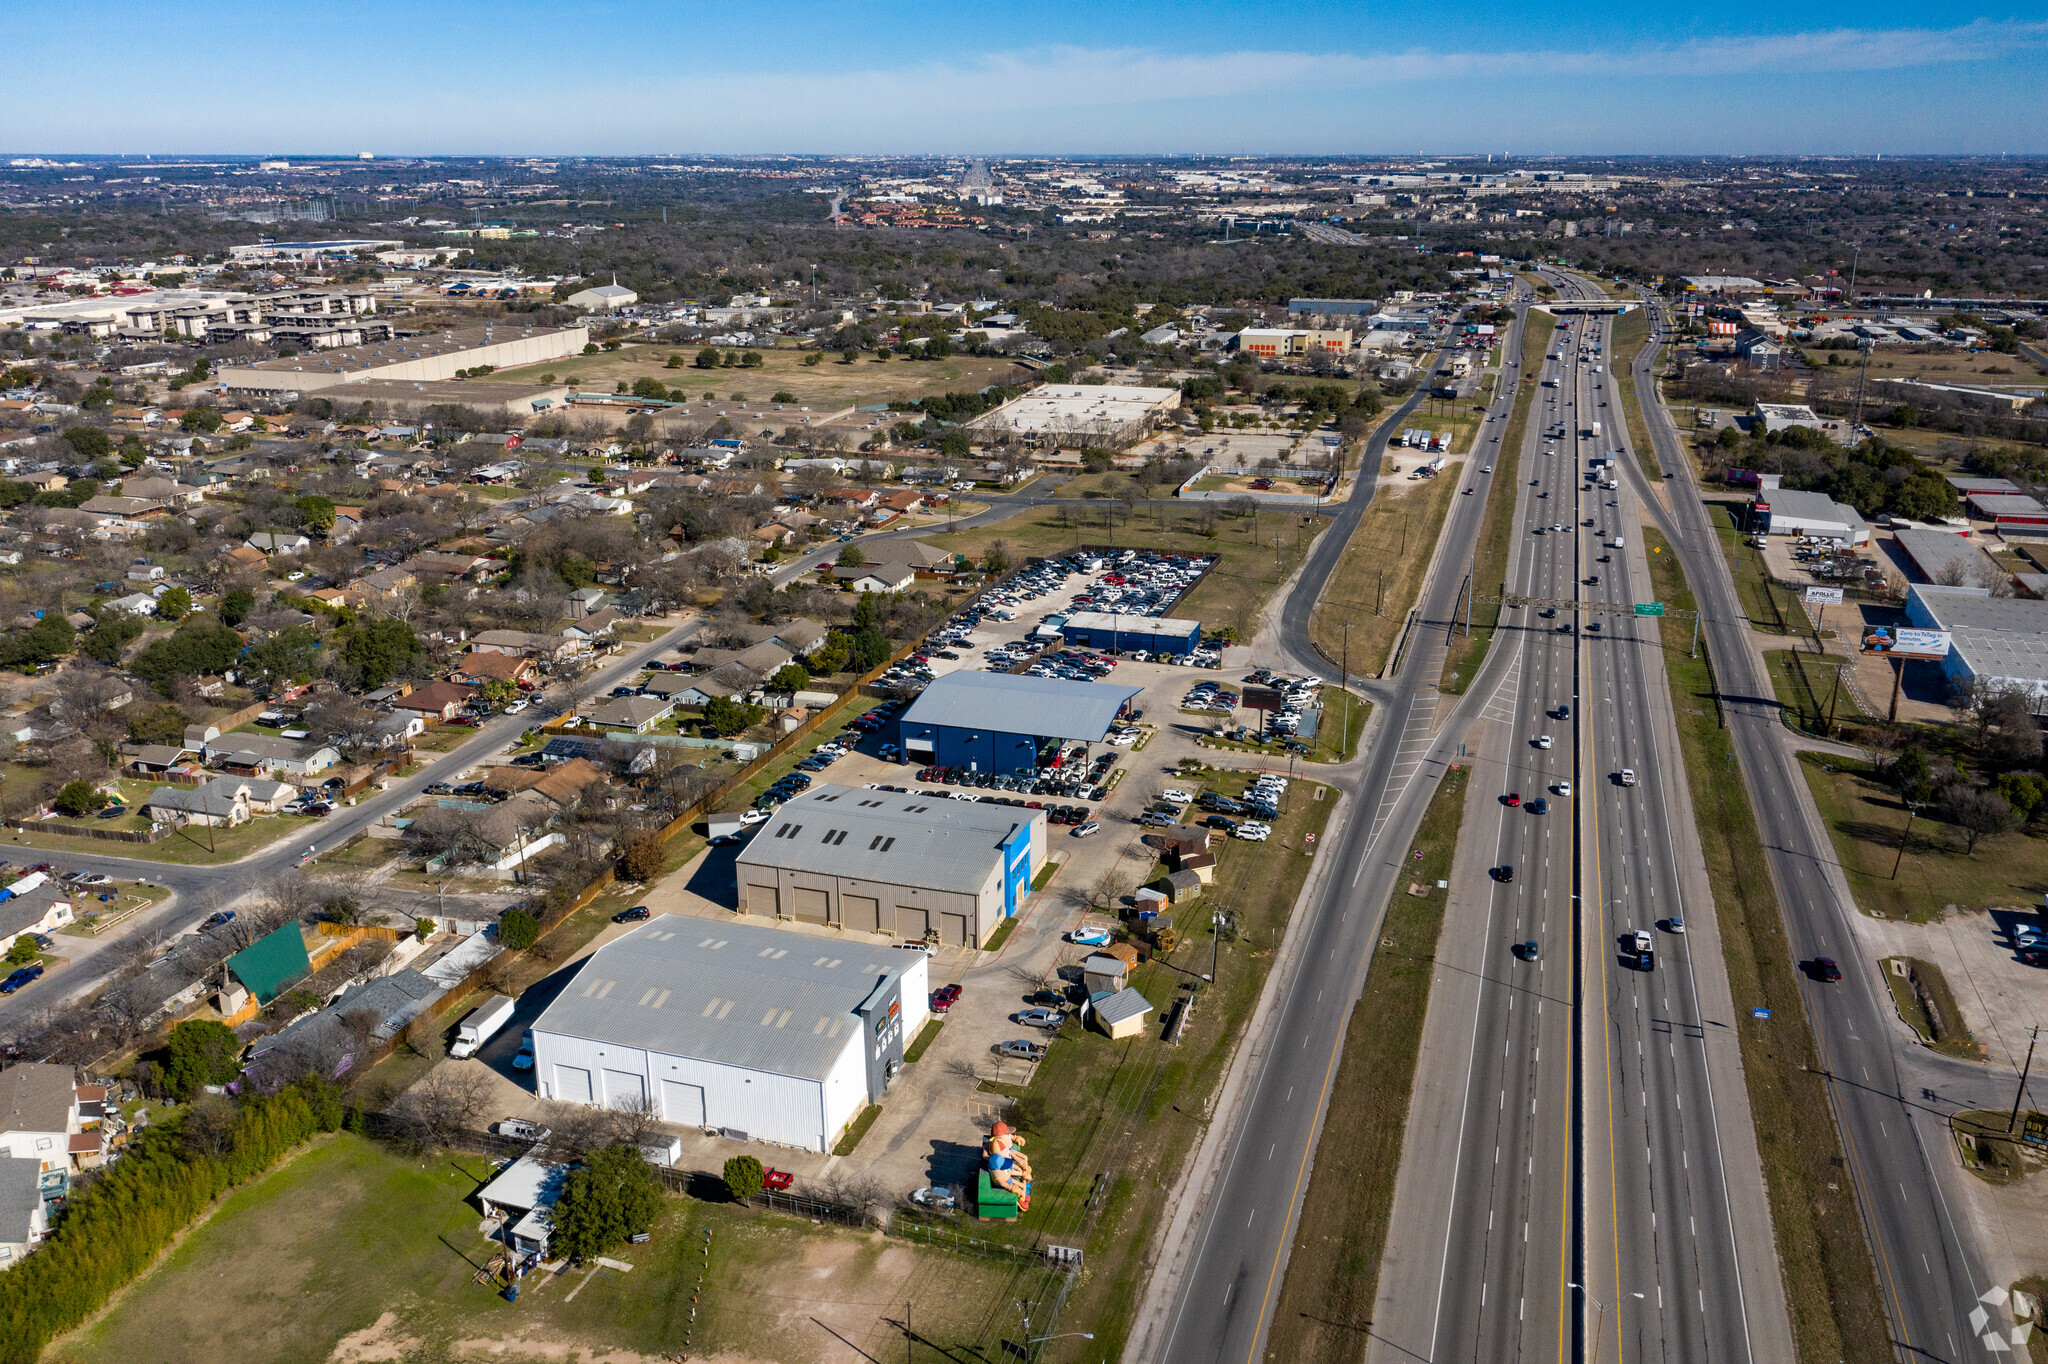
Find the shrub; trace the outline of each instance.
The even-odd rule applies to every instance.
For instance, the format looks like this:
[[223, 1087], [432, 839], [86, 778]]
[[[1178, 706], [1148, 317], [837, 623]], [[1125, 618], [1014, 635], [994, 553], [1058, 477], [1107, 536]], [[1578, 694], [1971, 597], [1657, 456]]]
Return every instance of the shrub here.
[[661, 874], [665, 859], [665, 843], [657, 832], [647, 830], [628, 835], [620, 844], [617, 862], [617, 871], [623, 878], [642, 882], [651, 881]]
[[524, 950], [533, 946], [539, 935], [539, 924], [534, 916], [522, 910], [513, 909], [501, 914], [498, 926], [498, 940], [504, 947], [516, 950]]
[[167, 1059], [163, 1068], [165, 1084], [180, 1100], [189, 1100], [206, 1085], [225, 1085], [239, 1074], [238, 1058], [243, 1044], [230, 1028], [214, 1020], [194, 1019], [179, 1023], [170, 1030], [167, 1045]]
[[55, 797], [54, 805], [60, 814], [77, 817], [93, 814], [109, 804], [109, 797], [94, 783], [82, 779], [66, 784]]
[[580, 1259], [593, 1257], [624, 1241], [627, 1237], [650, 1229], [661, 1208], [661, 1192], [651, 1167], [635, 1147], [619, 1142], [590, 1157], [584, 1166], [570, 1175], [552, 1212], [551, 1250]]
[[724, 1165], [723, 1176], [728, 1192], [734, 1200], [742, 1202], [759, 1193], [764, 1186], [765, 1170], [759, 1159], [751, 1155], [740, 1155], [728, 1159]]

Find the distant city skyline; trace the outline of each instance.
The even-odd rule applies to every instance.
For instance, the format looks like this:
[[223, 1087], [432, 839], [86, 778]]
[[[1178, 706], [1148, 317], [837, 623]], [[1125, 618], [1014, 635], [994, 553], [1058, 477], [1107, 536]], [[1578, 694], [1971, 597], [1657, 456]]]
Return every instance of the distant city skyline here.
[[[1939, 10], [1873, 0], [1844, 28], [1840, 9], [1802, 0], [1718, 14], [1590, 0], [1564, 15], [1485, 0], [1450, 11], [1324, 0], [1269, 12], [1210, 2], [1049, 3], [1011, 9], [897, 3], [849, 7], [767, 2], [712, 10], [621, 0], [557, 7], [517, 0], [485, 9], [426, 1], [284, 11], [248, 0], [207, 0], [178, 7], [174, 26], [159, 6], [22, 3], [13, 13], [24, 50], [46, 55], [15, 70], [6, 151], [13, 154], [585, 155], [736, 154], [1577, 154], [2028, 154], [2048, 151], [2048, 23], [2032, 11], [1967, 4]], [[320, 78], [306, 86], [283, 76], [311, 61]]]

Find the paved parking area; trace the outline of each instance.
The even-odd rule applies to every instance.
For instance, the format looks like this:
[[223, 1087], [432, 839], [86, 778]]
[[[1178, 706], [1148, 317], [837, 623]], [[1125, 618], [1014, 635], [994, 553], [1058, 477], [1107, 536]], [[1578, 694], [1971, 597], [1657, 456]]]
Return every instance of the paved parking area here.
[[1878, 971], [1880, 957], [1908, 956], [1939, 965], [1967, 1025], [1991, 1064], [2017, 1068], [2024, 1059], [2031, 1027], [2048, 1022], [2048, 970], [2025, 965], [2016, 956], [2011, 932], [2016, 926], [2042, 922], [2029, 906], [2005, 908], [1953, 908], [1936, 923], [1916, 924], [1855, 915], [1869, 970]]

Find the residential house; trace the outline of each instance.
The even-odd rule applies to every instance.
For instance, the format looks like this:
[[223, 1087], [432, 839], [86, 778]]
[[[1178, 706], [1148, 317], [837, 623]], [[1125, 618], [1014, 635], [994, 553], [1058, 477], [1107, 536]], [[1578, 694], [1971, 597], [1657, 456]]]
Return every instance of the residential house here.
[[624, 619], [616, 609], [606, 608], [571, 623], [562, 633], [569, 638], [586, 641], [609, 636]]
[[204, 489], [181, 483], [173, 479], [160, 477], [129, 477], [121, 484], [121, 496], [153, 503], [160, 507], [174, 509], [201, 505], [204, 500]]
[[478, 690], [474, 687], [443, 679], [414, 691], [393, 703], [395, 710], [412, 713], [427, 718], [444, 722], [452, 719], [471, 702]]
[[0, 1269], [12, 1268], [42, 1240], [48, 1231], [48, 1203], [43, 1186], [43, 1170], [40, 1161], [29, 1157], [0, 1158]]
[[205, 742], [203, 752], [208, 765], [250, 775], [278, 775], [290, 778], [310, 777], [334, 767], [340, 760], [338, 749], [321, 742], [255, 734], [229, 733]]
[[754, 528], [747, 532], [747, 538], [758, 543], [763, 549], [769, 546], [782, 547], [788, 545], [797, 538], [797, 532], [789, 526], [773, 521], [765, 525]]
[[491, 770], [482, 781], [487, 791], [511, 794], [528, 791], [564, 810], [571, 808], [591, 785], [605, 780], [605, 771], [580, 756], [544, 769], [503, 766]]
[[147, 616], [155, 614], [157, 607], [157, 598], [149, 592], [139, 592], [105, 602], [102, 607], [103, 611], [112, 611], [135, 616]]
[[804, 618], [796, 618], [779, 627], [771, 639], [797, 657], [807, 656], [824, 642], [830, 632], [820, 623]]
[[200, 756], [198, 750], [181, 744], [124, 744], [120, 747], [129, 770], [139, 775], [159, 775], [172, 768], [189, 762]]
[[560, 661], [583, 651], [587, 646], [584, 642], [557, 635], [538, 634], [513, 630], [489, 630], [475, 635], [471, 640], [472, 652], [498, 652], [533, 658], [545, 662]]
[[[69, 892], [57, 881], [46, 878], [0, 902], [0, 953], [4, 953], [21, 934], [48, 934], [73, 921], [75, 909]], [[29, 878], [23, 878], [17, 885], [26, 883]]]
[[45, 1198], [60, 1199], [67, 1194], [72, 1173], [99, 1165], [105, 1153], [104, 1087], [78, 1084], [70, 1066], [25, 1061], [0, 1072], [0, 1157], [36, 1161]]
[[876, 506], [881, 496], [878, 490], [846, 487], [827, 489], [821, 496], [821, 500], [830, 504], [863, 511], [871, 509]]
[[265, 554], [292, 555], [301, 554], [310, 550], [312, 543], [305, 535], [289, 532], [256, 532], [247, 538], [244, 545]]
[[568, 602], [570, 612], [573, 617], [579, 618], [595, 613], [602, 608], [607, 598], [607, 594], [601, 587], [587, 587], [569, 593]]
[[671, 715], [674, 705], [669, 701], [658, 697], [641, 695], [603, 699], [585, 707], [582, 713], [585, 721], [604, 728], [642, 734], [651, 731], [657, 722]]
[[338, 544], [350, 541], [361, 529], [367, 518], [364, 509], [360, 507], [336, 505], [334, 524], [328, 529], [326, 538], [332, 543]]
[[924, 505], [925, 499], [923, 494], [912, 490], [896, 490], [881, 495], [876, 504], [876, 510], [888, 511], [900, 515], [920, 509]]
[[919, 572], [938, 573], [950, 573], [954, 569], [956, 562], [954, 553], [920, 541], [901, 541], [890, 543], [889, 550], [891, 561], [907, 564]]
[[168, 822], [176, 820], [204, 826], [229, 827], [241, 824], [258, 812], [276, 813], [299, 794], [298, 789], [288, 783], [262, 778], [229, 775], [218, 777], [197, 788], [158, 787], [144, 802], [143, 809], [152, 819]]
[[896, 593], [907, 591], [913, 586], [916, 578], [916, 570], [908, 565], [899, 563], [891, 563], [858, 568], [836, 568], [833, 573], [834, 578], [858, 592]]
[[249, 545], [245, 544], [233, 547], [220, 556], [220, 561], [224, 570], [230, 573], [262, 567], [267, 561], [263, 552]]
[[535, 665], [532, 660], [510, 654], [485, 651], [473, 651], [459, 659], [449, 678], [458, 683], [475, 684], [496, 681], [516, 684], [531, 679], [535, 672]]
[[165, 576], [164, 568], [145, 559], [137, 559], [126, 571], [124, 576], [127, 581], [140, 584], [148, 584], [162, 581]]
[[760, 688], [763, 678], [738, 662], [727, 662], [699, 677], [690, 679], [690, 685], [672, 698], [677, 704], [699, 708], [705, 706], [713, 699], [743, 695]]
[[405, 560], [402, 566], [424, 582], [428, 581], [467, 578], [480, 580], [494, 569], [502, 566], [501, 561], [473, 555], [438, 551], [428, 551], [416, 554]]

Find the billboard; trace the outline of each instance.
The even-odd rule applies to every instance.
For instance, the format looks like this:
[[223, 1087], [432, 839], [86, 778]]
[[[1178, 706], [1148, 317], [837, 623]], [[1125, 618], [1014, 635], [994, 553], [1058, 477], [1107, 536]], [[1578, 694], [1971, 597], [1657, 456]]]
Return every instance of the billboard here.
[[1802, 599], [1806, 604], [1822, 605], [1841, 604], [1844, 600], [1844, 589], [1837, 587], [1809, 586], [1803, 588]]
[[1952, 637], [1949, 632], [1924, 629], [1897, 627], [1875, 627], [1863, 633], [1862, 652], [1885, 654], [1903, 658], [1938, 659], [1946, 657], [1950, 650]]
[[1244, 708], [1261, 711], [1277, 712], [1285, 709], [1285, 698], [1281, 692], [1274, 688], [1248, 685], [1243, 688], [1241, 704]]

